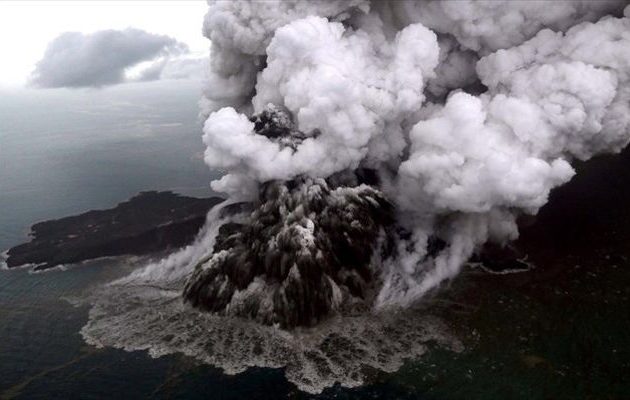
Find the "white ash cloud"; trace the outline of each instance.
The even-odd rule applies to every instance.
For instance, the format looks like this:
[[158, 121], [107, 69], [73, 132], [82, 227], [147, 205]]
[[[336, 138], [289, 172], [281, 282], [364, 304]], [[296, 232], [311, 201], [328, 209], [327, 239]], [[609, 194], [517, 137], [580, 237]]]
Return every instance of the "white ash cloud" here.
[[[630, 9], [621, 1], [568, 1], [556, 2], [518, 1], [274, 2], [211, 2], [204, 29], [213, 46], [210, 75], [201, 112], [208, 117], [204, 125], [205, 161], [212, 167], [225, 169], [229, 173], [212, 187], [240, 197], [262, 182], [299, 176], [326, 177], [343, 170], [365, 167], [378, 169], [383, 180], [381, 187], [396, 203], [401, 224], [412, 232], [411, 239], [401, 240], [398, 257], [383, 262], [383, 288], [379, 304], [405, 303], [422, 295], [442, 280], [454, 276], [466, 260], [487, 240], [502, 242], [518, 237], [516, 218], [521, 213], [535, 214], [546, 202], [551, 190], [571, 179], [574, 173], [570, 163], [574, 158], [587, 159], [598, 153], [620, 151], [629, 141]], [[255, 133], [249, 117], [271, 105], [289, 110], [299, 130], [308, 136], [294, 150]], [[446, 241], [446, 247], [434, 257], [427, 258], [427, 242], [435, 235]], [[476, 83], [477, 89], [466, 93], [461, 90]]]
[[621, 12], [626, 2], [617, 0], [561, 0], [552, 2], [545, 0], [484, 0], [428, 1], [400, 0], [385, 3], [384, 7], [391, 7], [391, 23], [398, 27], [413, 23], [421, 23], [436, 32], [454, 36], [462, 46], [484, 55], [497, 50], [518, 45], [531, 38], [541, 30], [547, 28], [557, 31], [563, 31], [578, 23], [586, 21], [595, 21], [607, 14]]
[[[615, 152], [624, 148], [630, 138], [629, 93], [630, 19], [606, 17], [596, 23], [583, 23], [570, 28], [566, 33], [543, 30], [530, 40], [518, 46], [489, 54], [477, 63], [478, 76], [489, 90], [478, 97], [456, 92], [427, 119], [418, 122], [409, 133], [411, 143], [409, 157], [403, 161], [398, 172], [396, 192], [401, 208], [433, 219], [429, 229], [449, 229], [435, 222], [436, 217], [451, 215], [448, 224], [454, 226], [458, 223], [478, 225], [463, 237], [470, 243], [460, 249], [453, 248], [438, 257], [430, 280], [411, 280], [388, 293], [388, 297], [401, 295], [412, 298], [422, 294], [440, 280], [454, 275], [477, 247], [492, 238], [498, 241], [516, 238], [518, 233], [514, 218], [520, 213], [535, 214], [546, 202], [552, 189], [568, 181], [574, 173], [569, 163], [574, 158], [585, 160], [601, 152]], [[460, 236], [462, 231], [448, 231], [447, 236]], [[419, 225], [415, 229], [426, 230], [424, 226]], [[414, 269], [409, 275], [419, 274]]]
[[274, 179], [288, 179], [300, 174], [316, 177], [325, 177], [347, 168], [356, 168], [372, 149], [373, 156], [379, 159], [396, 156], [404, 145], [402, 137], [378, 137], [385, 133], [387, 126], [418, 110], [423, 101], [423, 80], [437, 66], [438, 50], [436, 35], [420, 25], [412, 25], [404, 29], [389, 43], [378, 30], [369, 34], [363, 31], [356, 34], [346, 32], [342, 24], [319, 17], [309, 17], [295, 21], [279, 29], [267, 48], [267, 66], [259, 75], [256, 86], [256, 95], [252, 100], [254, 112], [259, 113], [269, 104], [282, 105], [292, 113], [300, 130], [311, 135], [295, 150], [280, 147], [269, 139], [254, 133], [252, 124], [244, 114], [239, 114], [232, 108], [225, 108], [209, 117], [204, 128], [204, 141], [208, 146], [205, 159], [213, 167], [229, 168], [231, 172], [240, 173], [259, 181]]
[[283, 1], [271, 2], [227, 1], [209, 2], [210, 7], [204, 21], [204, 35], [211, 40], [211, 67], [202, 108], [202, 114], [224, 106], [247, 107], [256, 82], [256, 75], [266, 54], [266, 49], [276, 30], [292, 21], [311, 16], [318, 16], [330, 18], [334, 20], [343, 20], [349, 18], [348, 11], [357, 8], [367, 10], [368, 4], [366, 0], [317, 0], [313, 1]]
[[50, 42], [42, 59], [37, 63], [30, 80], [32, 85], [43, 88], [70, 87], [98, 87], [121, 83], [128, 80], [126, 73], [130, 68], [143, 62], [155, 60], [142, 74], [142, 80], [159, 79], [171, 59], [189, 51], [186, 45], [169, 36], [152, 34], [138, 29], [129, 28], [124, 30], [105, 30], [87, 34], [76, 32], [67, 32], [60, 35]]

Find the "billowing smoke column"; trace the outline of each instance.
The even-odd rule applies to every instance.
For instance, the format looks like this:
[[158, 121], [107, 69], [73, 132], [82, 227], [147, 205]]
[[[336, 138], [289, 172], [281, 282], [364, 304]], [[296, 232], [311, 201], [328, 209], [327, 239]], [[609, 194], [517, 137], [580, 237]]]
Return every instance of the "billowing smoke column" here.
[[567, 182], [575, 174], [569, 162], [623, 149], [630, 139], [630, 10], [625, 1], [391, 1], [338, 0], [334, 1], [211, 2], [203, 30], [212, 43], [210, 76], [202, 103], [207, 165], [228, 171], [223, 178], [212, 183], [213, 188], [254, 206], [220, 234], [211, 257], [198, 266], [186, 285], [185, 298], [194, 305], [219, 313], [249, 317], [268, 324], [308, 325], [358, 299], [370, 306], [406, 305], [460, 270], [461, 266], [487, 241], [502, 243], [517, 237], [517, 215], [537, 213], [553, 188]]
[[278, 324], [283, 327], [313, 324], [332, 311], [367, 299], [374, 271], [371, 264], [373, 249], [379, 245], [379, 237], [390, 222], [390, 206], [379, 191], [365, 185], [351, 188], [343, 185], [332, 190], [324, 179], [301, 178], [285, 183], [273, 181], [263, 185], [261, 196], [262, 204], [249, 216], [244, 224], [227, 224], [222, 226], [211, 258], [196, 269], [185, 288], [185, 295], [192, 304], [213, 311], [248, 317], [267, 324]]

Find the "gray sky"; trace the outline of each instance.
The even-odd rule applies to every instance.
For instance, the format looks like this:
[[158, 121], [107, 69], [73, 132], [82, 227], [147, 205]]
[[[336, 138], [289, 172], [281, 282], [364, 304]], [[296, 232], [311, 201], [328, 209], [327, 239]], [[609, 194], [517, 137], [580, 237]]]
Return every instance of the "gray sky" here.
[[[139, 29], [155, 35], [166, 35], [188, 46], [190, 51], [185, 57], [190, 58], [207, 58], [210, 42], [202, 36], [201, 29], [203, 18], [207, 9], [206, 1], [88, 1], [84, 2], [70, 1], [22, 1], [0, 1], [0, 54], [2, 54], [2, 64], [0, 76], [0, 87], [17, 87], [25, 85], [36, 64], [44, 55], [47, 47], [50, 42], [64, 32], [77, 32], [88, 34], [104, 30], [123, 30], [127, 28]], [[148, 61], [126, 71], [131, 76], [137, 75], [141, 79], [142, 71], [151, 65]]]

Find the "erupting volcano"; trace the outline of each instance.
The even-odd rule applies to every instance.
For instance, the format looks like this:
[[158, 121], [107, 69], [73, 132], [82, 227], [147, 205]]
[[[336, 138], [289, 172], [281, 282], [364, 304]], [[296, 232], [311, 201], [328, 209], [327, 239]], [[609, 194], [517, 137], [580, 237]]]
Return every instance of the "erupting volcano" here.
[[[284, 340], [269, 332], [324, 324], [333, 319], [362, 315], [384, 331], [389, 331], [371, 318], [384, 308], [404, 309], [453, 276], [488, 243], [497, 248], [518, 237], [517, 217], [536, 214], [548, 199], [550, 192], [574, 177], [572, 162], [622, 150], [630, 140], [630, 8], [625, 1], [438, 1], [300, 0], [292, 1], [211, 1], [203, 32], [211, 42], [210, 69], [201, 105], [206, 164], [226, 173], [211, 186], [228, 197], [225, 208], [213, 210], [195, 244], [110, 286], [114, 295], [96, 307], [83, 335], [127, 348], [146, 348], [129, 327], [153, 323], [151, 306], [162, 294], [151, 291], [136, 311], [112, 313], [129, 287], [157, 287], [185, 303], [170, 307], [173, 328], [184, 329], [179, 314], [195, 315], [196, 327], [209, 325], [213, 318], [230, 318], [258, 326], [264, 341]], [[295, 366], [312, 355], [328, 353], [314, 345], [305, 345], [304, 354], [293, 342], [277, 354], [243, 354], [235, 368], [215, 346], [207, 355], [195, 354], [202, 345], [194, 339], [161, 346], [158, 354], [180, 350], [235, 371], [250, 365], [287, 366], [292, 381], [316, 391], [335, 380], [354, 385], [362, 379], [348, 372], [357, 365], [327, 357], [330, 368], [306, 379], [309, 369]], [[365, 341], [385, 352], [370, 365], [389, 370], [400, 365], [395, 355], [428, 337], [409, 338], [399, 331], [390, 343]], [[107, 323], [124, 325], [131, 332], [111, 338], [103, 332]], [[214, 336], [225, 332], [211, 328]]]
[[[574, 173], [569, 161], [623, 148], [628, 141], [629, 19], [621, 17], [623, 2], [563, 2], [553, 5], [549, 14], [537, 2], [407, 2], [325, 1], [319, 2], [213, 2], [205, 22], [205, 35], [212, 40], [212, 66], [204, 100], [206, 161], [211, 167], [224, 168], [229, 172], [212, 186], [234, 199], [251, 201], [255, 210], [237, 224], [232, 223], [221, 231], [211, 258], [200, 263], [186, 285], [185, 297], [192, 305], [224, 314], [243, 316], [284, 327], [313, 324], [331, 311], [360, 299], [366, 308], [408, 304], [451, 276], [488, 240], [501, 244], [518, 237], [516, 218], [521, 214], [534, 214], [546, 202], [551, 189], [568, 181]], [[397, 251], [383, 252], [378, 249], [385, 240]], [[406, 234], [384, 236], [385, 227]], [[362, 171], [370, 171], [370, 182], [361, 182]], [[440, 249], [428, 249], [436, 240], [443, 244]]]

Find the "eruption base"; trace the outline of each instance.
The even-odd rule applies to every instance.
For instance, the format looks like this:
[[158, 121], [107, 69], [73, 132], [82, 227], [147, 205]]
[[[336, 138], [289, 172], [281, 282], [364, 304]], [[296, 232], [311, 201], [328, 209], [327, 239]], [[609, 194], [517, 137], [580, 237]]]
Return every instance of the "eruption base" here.
[[366, 185], [331, 187], [333, 180], [315, 179], [303, 177], [288, 181], [272, 181], [261, 186], [258, 206], [239, 223], [233, 222], [221, 226], [211, 257], [199, 263], [185, 286], [184, 299], [193, 306], [224, 315], [244, 317], [269, 325], [277, 324], [284, 328], [313, 325], [332, 312], [341, 308], [360, 306], [373, 297], [372, 284], [375, 280], [374, 265], [378, 251], [387, 236], [386, 231], [392, 220], [392, 206], [380, 191]]

